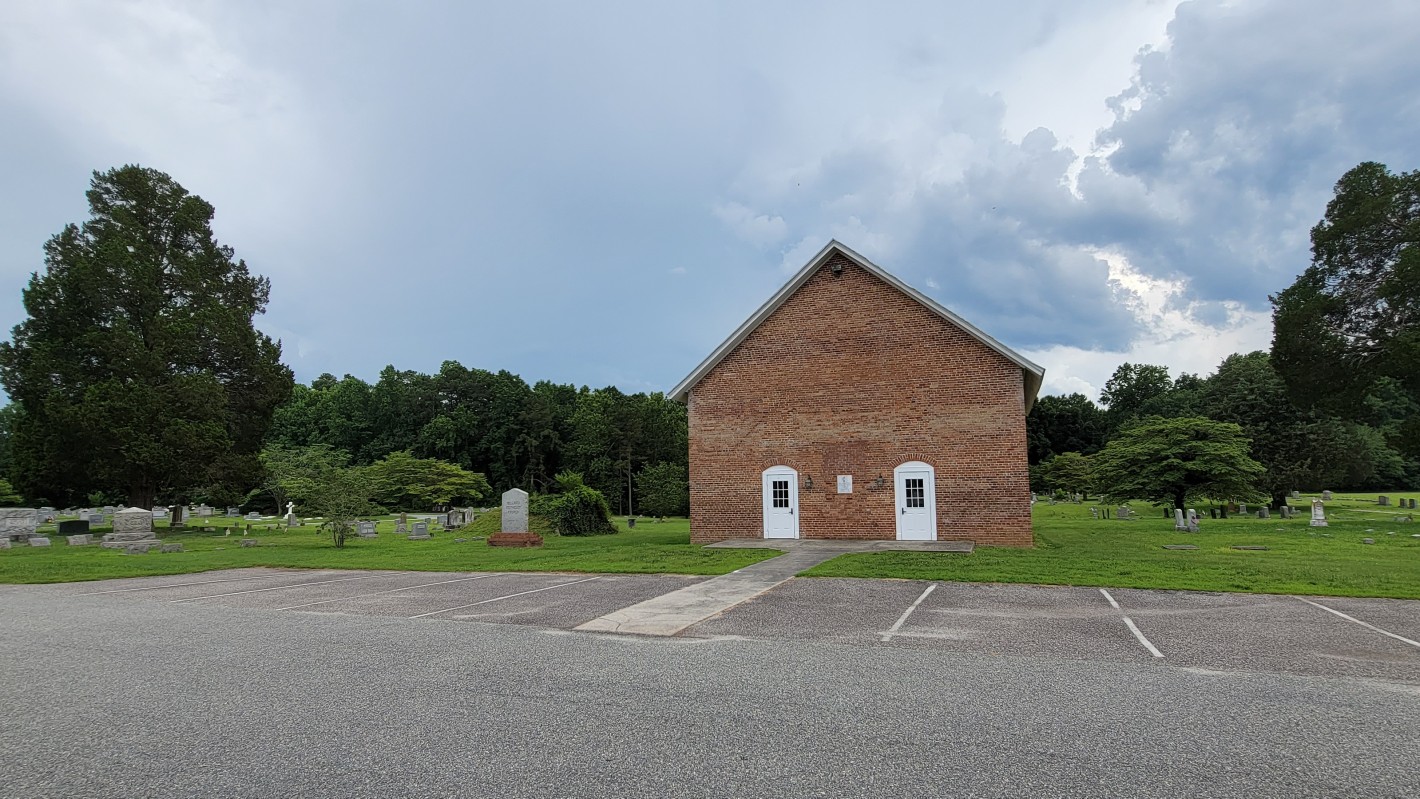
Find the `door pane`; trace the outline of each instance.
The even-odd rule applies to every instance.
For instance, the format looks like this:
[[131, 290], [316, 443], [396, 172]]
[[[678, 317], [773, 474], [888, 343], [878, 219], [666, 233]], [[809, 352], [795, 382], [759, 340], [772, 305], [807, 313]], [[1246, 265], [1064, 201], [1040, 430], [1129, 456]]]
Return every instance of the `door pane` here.
[[772, 481], [772, 507], [777, 508], [789, 508], [789, 481], [776, 479]]
[[910, 508], [925, 508], [925, 499], [924, 478], [908, 478], [905, 480], [906, 496], [906, 505]]

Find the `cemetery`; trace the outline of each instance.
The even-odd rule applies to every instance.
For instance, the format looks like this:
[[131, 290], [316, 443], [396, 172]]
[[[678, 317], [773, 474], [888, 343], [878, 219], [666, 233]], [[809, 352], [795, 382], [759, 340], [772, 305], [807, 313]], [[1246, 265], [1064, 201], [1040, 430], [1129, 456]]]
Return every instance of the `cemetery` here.
[[[1325, 527], [1313, 526], [1309, 494], [1294, 499], [1292, 518], [1233, 513], [1212, 519], [1207, 506], [1196, 508], [1195, 531], [1177, 529], [1175, 516], [1147, 503], [1129, 503], [1126, 515], [1090, 502], [1036, 502], [1033, 508], [1034, 549], [979, 547], [969, 554], [884, 552], [842, 554], [805, 572], [806, 576], [875, 578], [1149, 588], [1420, 599], [1420, 527], [1407, 505], [1419, 492], [1389, 492], [1391, 506], [1378, 505], [1377, 494], [1334, 493], [1325, 506]], [[344, 548], [334, 548], [314, 518], [294, 529], [274, 515], [257, 521], [214, 515], [176, 531], [164, 520], [154, 520], [152, 531], [158, 543], [180, 545], [183, 551], [140, 554], [64, 540], [55, 523], [34, 525], [36, 534], [50, 537], [52, 546], [36, 548], [5, 538], [9, 551], [0, 551], [0, 583], [40, 583], [193, 572], [245, 567], [617, 573], [723, 575], [778, 554], [774, 549], [708, 549], [690, 543], [690, 522], [682, 516], [658, 520], [614, 517], [615, 535], [557, 536], [546, 518], [531, 513], [527, 527], [543, 541], [540, 547], [492, 548], [487, 540], [503, 532], [500, 509], [488, 509], [468, 524], [447, 528], [448, 514], [389, 514], [365, 519]], [[112, 531], [92, 526], [85, 534], [97, 542]]]

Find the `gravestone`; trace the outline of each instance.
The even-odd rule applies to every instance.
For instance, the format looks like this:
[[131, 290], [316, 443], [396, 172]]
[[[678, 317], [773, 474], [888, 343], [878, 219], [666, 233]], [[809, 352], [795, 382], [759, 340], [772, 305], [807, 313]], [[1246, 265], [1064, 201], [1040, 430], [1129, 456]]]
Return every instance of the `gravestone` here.
[[523, 490], [515, 488], [502, 494], [501, 531], [490, 536], [488, 540], [489, 546], [502, 547], [530, 547], [541, 546], [543, 542], [540, 536], [529, 531], [528, 494]]
[[377, 537], [376, 522], [372, 521], [357, 521], [356, 526], [356, 531], [358, 536], [364, 538], [372, 538]]
[[156, 548], [161, 546], [153, 531], [151, 511], [138, 508], [128, 508], [114, 513], [112, 531], [104, 536], [101, 546], [108, 548], [120, 548], [130, 551], [136, 547]]
[[1090, 512], [1093, 519], [1099, 519], [1099, 509], [1095, 507], [1091, 507]]
[[528, 513], [528, 496], [526, 492], [520, 489], [515, 488], [505, 492], [502, 496], [501, 524], [500, 533], [526, 532], [529, 526]]
[[160, 520], [166, 518], [168, 514], [167, 508], [156, 508], [152, 509], [153, 520]]
[[245, 548], [250, 547], [255, 547], [259, 545], [258, 540], [253, 538], [243, 538], [241, 541], [241, 547]]
[[211, 507], [204, 504], [197, 506], [195, 514], [198, 517], [204, 518], [213, 516], [214, 512], [214, 508]]
[[1175, 525], [1175, 530], [1186, 530], [1187, 526], [1184, 509], [1175, 508], [1173, 513]]
[[11, 549], [12, 547], [11, 541], [9, 537], [0, 536], [0, 549], [7, 550]]
[[396, 523], [395, 533], [400, 534], [407, 534], [408, 531], [406, 522], [402, 520], [398, 520]]
[[69, 546], [84, 546], [92, 544], [92, 537], [89, 533], [79, 534], [66, 536], [66, 540]]
[[1218, 519], [1218, 509], [1214, 508], [1209, 509], [1210, 514], [1210, 518], [1214, 519]]
[[88, 519], [92, 527], [93, 526], [102, 526], [107, 523], [108, 519], [106, 518], [105, 514], [96, 512], [89, 515]]
[[23, 542], [35, 535], [38, 524], [38, 513], [35, 509], [23, 508], [0, 508], [0, 536], [10, 541]]
[[179, 528], [183, 526], [186, 515], [186, 510], [184, 506], [176, 505], [169, 508], [170, 518], [169, 516], [170, 527], [175, 528]]
[[634, 529], [637, 521], [636, 517], [628, 517], [626, 521], [628, 529]]
[[297, 518], [294, 512], [295, 507], [294, 502], [287, 502], [287, 511], [284, 517], [288, 527], [292, 527], [299, 526]]
[[1318, 499], [1312, 501], [1312, 509], [1310, 526], [1315, 527], [1324, 527], [1328, 526], [1325, 518], [1323, 501]]
[[1417, 502], [1415, 498], [1411, 498], [1408, 505], [1409, 509], [1413, 510], [1417, 509]]
[[89, 523], [85, 520], [76, 519], [72, 520], [64, 520], [57, 523], [57, 533], [63, 535], [72, 535], [88, 533], [90, 528]]
[[1131, 519], [1131, 509], [1127, 506], [1118, 506], [1116, 513], [1117, 518], [1122, 519]]
[[160, 551], [163, 553], [176, 553], [184, 551], [181, 543], [171, 543], [169, 544], [162, 544]]
[[1321, 499], [1323, 502], [1332, 501], [1333, 495], [1330, 490], [1324, 490], [1321, 495]]
[[1288, 505], [1284, 505], [1279, 508], [1280, 517], [1284, 519], [1292, 519], [1292, 508]]
[[247, 521], [256, 521], [261, 519], [261, 515], [254, 511], [249, 513], [243, 518]]
[[239, 507], [228, 507], [226, 510], [226, 517], [233, 518], [237, 518], [241, 516]]
[[1239, 503], [1238, 509], [1238, 513], [1244, 515], [1248, 514], [1248, 507], [1246, 503]]
[[1187, 519], [1187, 531], [1193, 533], [1197, 533], [1200, 528], [1200, 518], [1195, 509], [1189, 509]]
[[1378, 496], [1377, 503], [1380, 506], [1390, 506], [1390, 498], [1387, 496], [1381, 495], [1383, 496]]
[[30, 537], [28, 542], [31, 547], [51, 547], [51, 542], [48, 537], [36, 536]]
[[429, 540], [431, 536], [428, 531], [428, 521], [417, 521], [412, 524], [408, 538], [410, 540]]
[[119, 510], [116, 506], [110, 505], [102, 507], [102, 512], [107, 516], [111, 516]]
[[1300, 491], [1295, 489], [1290, 492], [1290, 498], [1300, 498]]

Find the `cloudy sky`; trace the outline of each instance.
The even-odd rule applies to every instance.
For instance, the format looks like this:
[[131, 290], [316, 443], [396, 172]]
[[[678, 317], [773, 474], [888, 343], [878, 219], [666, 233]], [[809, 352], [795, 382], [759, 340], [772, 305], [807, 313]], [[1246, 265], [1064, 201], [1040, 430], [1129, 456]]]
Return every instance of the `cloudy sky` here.
[[7, 330], [23, 317], [20, 294], [49, 235], [88, 216], [83, 197], [91, 172], [133, 162], [160, 169], [217, 206], [216, 234], [273, 284], [271, 305], [258, 325], [284, 342], [285, 359], [303, 382], [327, 372], [373, 379], [384, 365], [434, 372], [443, 360], [540, 379], [637, 390], [668, 390], [834, 236], [1047, 368], [1044, 393], [1096, 392], [1120, 361], [1163, 363], [1178, 371], [1209, 373], [1226, 354], [1270, 345], [1269, 295], [1288, 285], [1308, 263], [1308, 236], [1341, 173], [1363, 160], [1420, 169], [1420, 4], [1410, 0], [1194, 0], [1021, 0], [999, 3], [592, 3], [194, 2], [6, 0], [0, 21], [0, 326]]

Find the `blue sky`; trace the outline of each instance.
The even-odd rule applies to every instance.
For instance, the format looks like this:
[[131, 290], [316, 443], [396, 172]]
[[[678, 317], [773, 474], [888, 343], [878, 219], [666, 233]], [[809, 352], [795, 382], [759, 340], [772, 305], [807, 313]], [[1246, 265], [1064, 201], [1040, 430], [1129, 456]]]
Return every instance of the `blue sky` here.
[[87, 215], [83, 195], [91, 172], [133, 162], [163, 170], [217, 207], [216, 234], [274, 286], [261, 328], [283, 341], [285, 358], [303, 382], [329, 371], [373, 380], [384, 365], [434, 372], [444, 359], [539, 380], [667, 391], [834, 236], [1047, 368], [1044, 393], [1096, 392], [1120, 361], [1146, 361], [1206, 374], [1227, 354], [1270, 346], [1269, 295], [1287, 286], [1308, 264], [1308, 236], [1341, 173], [1364, 159], [1420, 169], [1420, 2], [1295, 0], [1160, 2], [1141, 0], [995, 3], [521, 3], [482, 7], [460, 2], [10, 2], [0, 17], [0, 324], [7, 330], [23, 318], [20, 293], [49, 235]]

